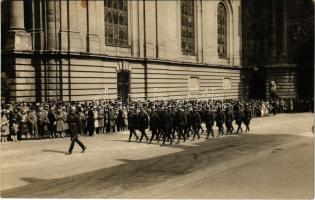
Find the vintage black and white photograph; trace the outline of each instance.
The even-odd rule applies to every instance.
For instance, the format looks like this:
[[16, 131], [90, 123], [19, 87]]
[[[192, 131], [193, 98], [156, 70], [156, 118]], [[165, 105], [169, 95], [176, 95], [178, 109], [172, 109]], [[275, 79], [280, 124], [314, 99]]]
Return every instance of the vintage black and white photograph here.
[[135, 199], [314, 199], [314, 0], [1, 0], [1, 144], [0, 198]]

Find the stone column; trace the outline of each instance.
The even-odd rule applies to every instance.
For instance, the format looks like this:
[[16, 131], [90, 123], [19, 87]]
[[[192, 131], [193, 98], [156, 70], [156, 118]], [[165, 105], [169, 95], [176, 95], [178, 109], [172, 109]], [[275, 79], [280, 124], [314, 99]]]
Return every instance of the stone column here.
[[276, 26], [276, 0], [271, 0], [271, 4], [272, 20], [271, 24], [272, 34], [271, 40], [272, 46], [272, 50], [271, 55], [274, 62], [276, 55], [277, 57], [276, 41], [276, 33], [277, 35]]
[[287, 56], [287, 0], [282, 0], [282, 43], [281, 56], [283, 57], [284, 61], [286, 60]]
[[78, 30], [78, 11], [77, 7], [78, 1], [68, 0], [68, 19], [69, 25], [68, 23], [69, 29], [69, 38], [70, 51], [81, 51], [81, 38], [80, 34]]
[[24, 20], [24, 1], [18, 0], [10, 0], [9, 8], [10, 10], [10, 16], [9, 14], [10, 20], [10, 26], [7, 43], [6, 44], [6, 49], [17, 50], [31, 50], [32, 48], [31, 42], [31, 38], [30, 34], [25, 31]]
[[56, 6], [55, 1], [51, 0], [47, 0], [46, 2], [46, 6], [47, 24], [47, 31], [46, 35], [47, 43], [47, 50], [57, 50], [56, 41], [57, 38], [56, 37], [56, 16]]
[[87, 1], [87, 8], [88, 24], [87, 31], [88, 29], [87, 38], [87, 51], [90, 52], [95, 53], [99, 53], [100, 51], [100, 41], [99, 37], [97, 33], [97, 18], [96, 2], [94, 1]]

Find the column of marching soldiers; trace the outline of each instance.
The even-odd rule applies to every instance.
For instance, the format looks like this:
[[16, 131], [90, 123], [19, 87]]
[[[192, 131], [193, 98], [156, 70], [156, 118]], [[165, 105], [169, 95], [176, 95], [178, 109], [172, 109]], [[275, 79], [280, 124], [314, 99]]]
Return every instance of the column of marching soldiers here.
[[[245, 132], [250, 130], [250, 122], [252, 117], [263, 116], [267, 116], [271, 113], [276, 114], [279, 112], [306, 112], [313, 111], [314, 107], [313, 99], [261, 100], [237, 99], [239, 100], [181, 100], [137, 101], [139, 102], [132, 101], [125, 105], [118, 101], [111, 101], [73, 102], [53, 101], [41, 103], [12, 102], [6, 103], [2, 103], [1, 118], [1, 141], [4, 142], [11, 140], [14, 142], [24, 139], [30, 139], [53, 138], [64, 137], [74, 132], [78, 134], [90, 136], [98, 134], [110, 133], [129, 130], [129, 136], [128, 141], [135, 140], [141, 143], [145, 137], [147, 143], [151, 143], [154, 139], [158, 142], [162, 141], [162, 145], [169, 141], [169, 143], [185, 141], [189, 138], [194, 139], [200, 139], [200, 134], [205, 133], [207, 138], [211, 137], [220, 136], [226, 134], [231, 134], [235, 131], [236, 134], [243, 132], [242, 124], [246, 127]], [[152, 132], [150, 138], [147, 134], [147, 129]], [[235, 120], [237, 126], [234, 130], [233, 124]], [[139, 136], [136, 131], [140, 132]]]

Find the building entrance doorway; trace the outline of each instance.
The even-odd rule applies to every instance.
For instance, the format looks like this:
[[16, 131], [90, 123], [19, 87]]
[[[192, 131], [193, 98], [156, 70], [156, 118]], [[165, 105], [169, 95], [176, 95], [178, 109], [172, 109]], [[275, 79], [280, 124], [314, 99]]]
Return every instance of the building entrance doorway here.
[[266, 97], [266, 74], [265, 69], [261, 68], [254, 68], [256, 69], [251, 72], [251, 75], [249, 89], [249, 97], [255, 99], [265, 99]]
[[118, 95], [121, 99], [124, 105], [125, 104], [126, 104], [128, 100], [128, 96], [130, 93], [130, 71], [124, 70], [123, 71], [119, 71], [117, 74], [117, 93]]
[[298, 96], [301, 98], [310, 98], [314, 97], [314, 41], [312, 40], [308, 42], [307, 42], [299, 48], [296, 55], [297, 71], [297, 88]]

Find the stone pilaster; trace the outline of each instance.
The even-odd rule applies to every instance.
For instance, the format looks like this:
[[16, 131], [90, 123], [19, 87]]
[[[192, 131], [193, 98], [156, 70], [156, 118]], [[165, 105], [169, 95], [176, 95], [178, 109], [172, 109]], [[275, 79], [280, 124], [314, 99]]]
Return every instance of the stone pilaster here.
[[6, 46], [5, 48], [9, 50], [22, 50], [20, 51], [27, 50], [32, 50], [31, 39], [31, 35], [25, 31], [24, 20], [24, 2], [19, 0], [11, 0], [9, 5], [10, 9], [10, 16], [9, 14], [10, 20], [10, 28], [8, 34], [8, 38], [6, 42]]
[[97, 33], [97, 17], [96, 2], [94, 1], [87, 1], [87, 10], [88, 22], [88, 26], [87, 31], [88, 29], [87, 38], [87, 48], [88, 52], [95, 53], [99, 53], [100, 51], [100, 41], [99, 37]]

